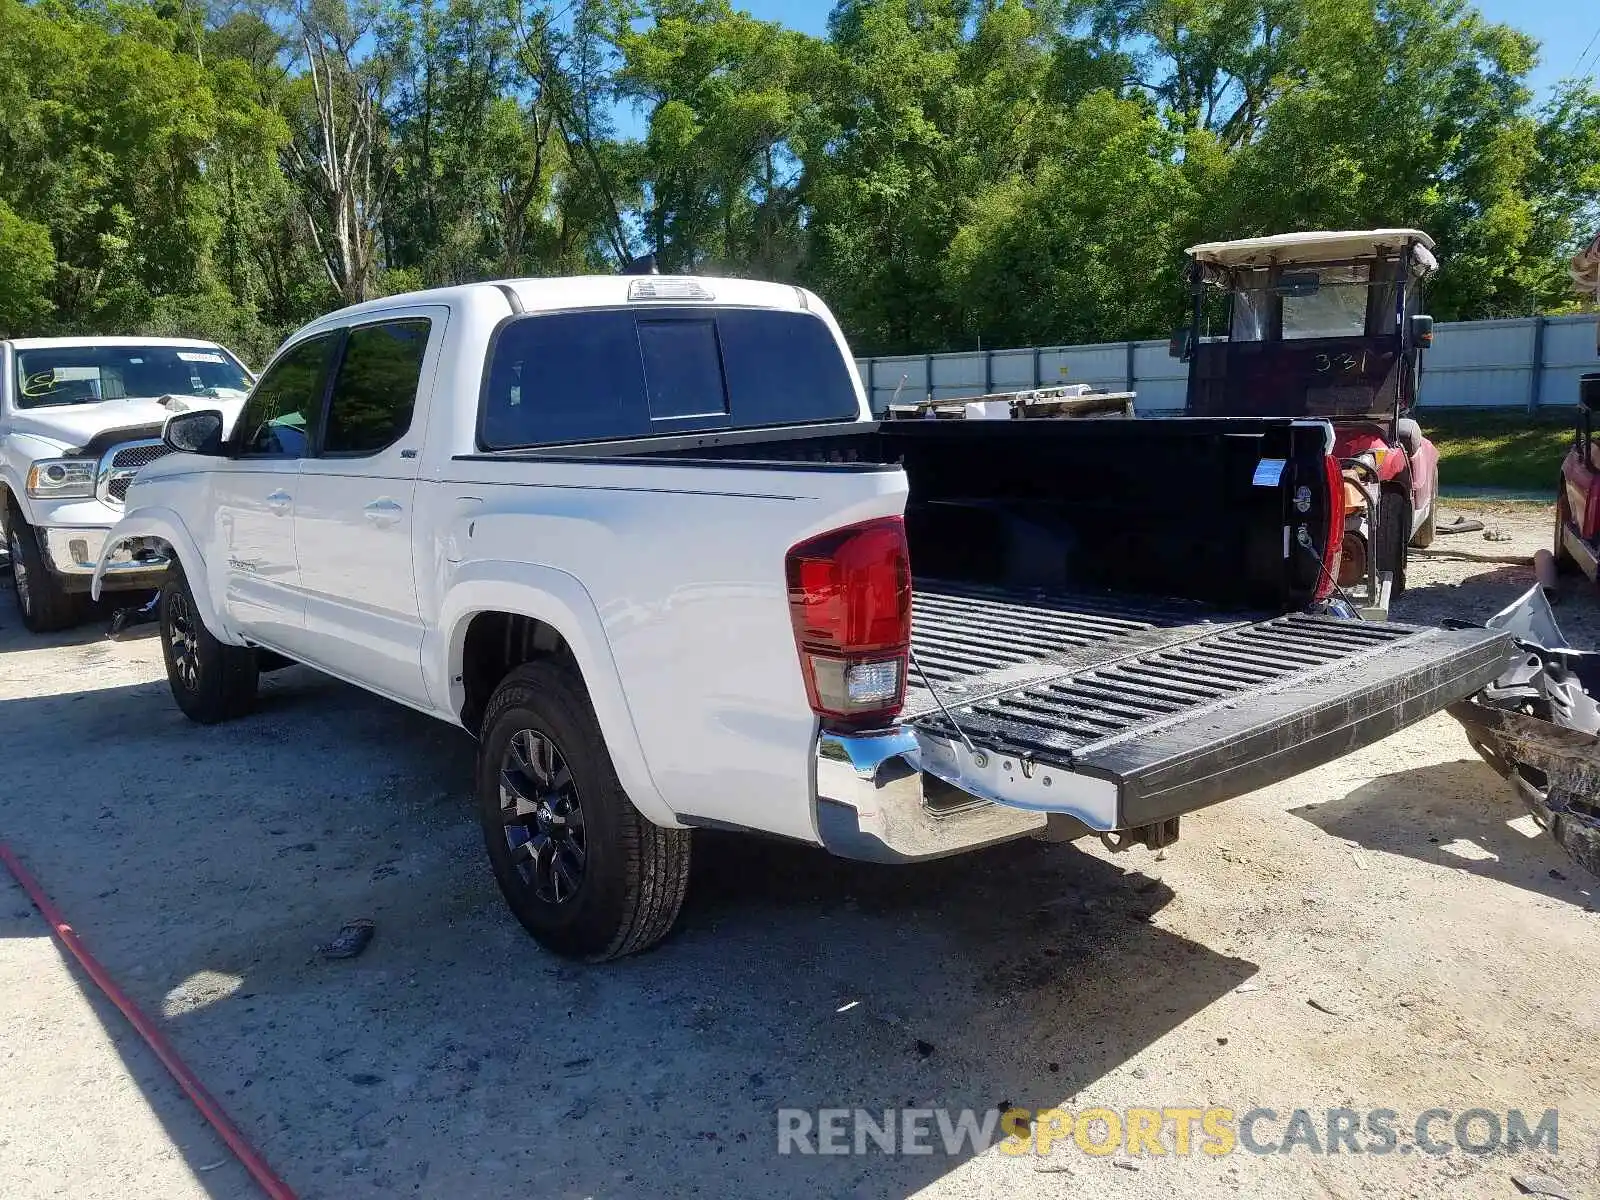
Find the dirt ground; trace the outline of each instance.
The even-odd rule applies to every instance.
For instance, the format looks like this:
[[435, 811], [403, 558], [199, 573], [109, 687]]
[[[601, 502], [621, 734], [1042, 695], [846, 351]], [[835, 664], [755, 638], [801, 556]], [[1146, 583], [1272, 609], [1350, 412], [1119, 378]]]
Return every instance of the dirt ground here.
[[[1346, 759], [1185, 819], [1182, 841], [1164, 855], [1028, 843], [912, 868], [847, 864], [804, 849], [715, 835], [697, 842], [692, 888], [678, 933], [655, 952], [600, 969], [571, 966], [540, 952], [503, 909], [486, 869], [467, 792], [473, 747], [463, 734], [299, 668], [269, 676], [257, 714], [222, 728], [190, 726], [171, 703], [153, 638], [108, 642], [101, 623], [48, 639], [22, 633], [7, 591], [0, 614], [0, 829], [114, 976], [163, 1024], [180, 1052], [302, 1198], [584, 1196], [1511, 1197], [1513, 1175], [1554, 1177], [1569, 1197], [1600, 1198], [1600, 892], [1530, 822], [1447, 716], [1437, 716]], [[124, 1022], [58, 949], [20, 889], [0, 883], [0, 1197], [248, 1197], [259, 1193]], [[1396, 1154], [1088, 1155], [1068, 1142], [1049, 1155], [778, 1156], [778, 1108], [1001, 1107], [1274, 1109], [1259, 1137], [1275, 1144], [1294, 1109], [1394, 1109], [1403, 1135]], [[1547, 511], [1509, 508], [1483, 517], [1514, 539], [1439, 538], [1439, 555], [1416, 559], [1397, 620], [1483, 619], [1532, 582], [1528, 567], [1458, 557], [1529, 554], [1549, 533]], [[1559, 1150], [1411, 1153], [1410, 1123], [1428, 1109], [1559, 1112]], [[1576, 644], [1600, 643], [1600, 596], [1570, 585], [1557, 612]], [[323, 962], [313, 947], [361, 915], [378, 923], [372, 947], [353, 962]]]

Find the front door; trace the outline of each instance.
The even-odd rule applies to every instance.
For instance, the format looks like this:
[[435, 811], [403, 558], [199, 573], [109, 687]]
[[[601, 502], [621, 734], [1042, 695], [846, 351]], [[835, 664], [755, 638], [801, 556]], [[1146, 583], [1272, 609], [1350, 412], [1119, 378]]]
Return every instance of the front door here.
[[324, 334], [301, 341], [278, 356], [252, 390], [229, 440], [230, 457], [217, 463], [212, 481], [214, 527], [206, 542], [217, 549], [208, 563], [213, 595], [218, 595], [229, 621], [247, 637], [296, 654], [303, 625], [303, 603], [294, 534], [294, 513], [300, 460], [309, 453], [311, 430], [319, 416], [330, 356], [338, 342], [338, 334]]
[[421, 666], [422, 629], [413, 566], [413, 506], [424, 421], [417, 402], [421, 381], [431, 376], [448, 310], [432, 306], [348, 329], [329, 396], [325, 426], [314, 456], [300, 462], [294, 526], [305, 601], [305, 654], [312, 663], [398, 698], [420, 704], [427, 701]]

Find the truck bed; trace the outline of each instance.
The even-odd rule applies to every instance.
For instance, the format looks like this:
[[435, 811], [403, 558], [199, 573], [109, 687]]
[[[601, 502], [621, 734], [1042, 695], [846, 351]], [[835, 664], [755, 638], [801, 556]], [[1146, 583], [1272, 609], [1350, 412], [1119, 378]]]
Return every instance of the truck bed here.
[[1023, 775], [1041, 766], [1114, 783], [1122, 825], [1146, 824], [1234, 796], [1370, 743], [1482, 686], [1504, 666], [1505, 639], [1488, 630], [1444, 630], [1293, 614], [1274, 617], [1213, 610], [1191, 603], [1025, 589], [988, 588], [923, 579], [916, 582], [913, 603], [913, 660], [905, 719], [928, 733], [1015, 758]]
[[680, 472], [699, 488], [814, 500], [856, 476], [898, 467], [906, 479], [904, 518], [913, 580], [913, 651], [900, 727], [916, 732], [918, 769], [963, 794], [1022, 809], [1064, 813], [1097, 830], [1140, 829], [1315, 767], [1470, 695], [1500, 672], [1508, 645], [1504, 634], [1363, 623], [1312, 615], [1324, 580], [1330, 513], [1326, 427], [1310, 421], [1177, 419], [1120, 421], [910, 421], [738, 431], [559, 447], [537, 453], [484, 455], [490, 461], [631, 465], [656, 468], [651, 487], [672, 488]]

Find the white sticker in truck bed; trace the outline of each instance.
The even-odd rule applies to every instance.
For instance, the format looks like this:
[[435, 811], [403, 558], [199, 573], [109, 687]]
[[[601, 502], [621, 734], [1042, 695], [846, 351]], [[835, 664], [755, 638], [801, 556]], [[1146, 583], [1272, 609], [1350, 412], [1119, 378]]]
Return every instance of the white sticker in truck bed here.
[[1270, 458], [1262, 458], [1255, 469], [1252, 482], [1254, 486], [1275, 487], [1280, 483], [1281, 477], [1286, 464], [1286, 459]]

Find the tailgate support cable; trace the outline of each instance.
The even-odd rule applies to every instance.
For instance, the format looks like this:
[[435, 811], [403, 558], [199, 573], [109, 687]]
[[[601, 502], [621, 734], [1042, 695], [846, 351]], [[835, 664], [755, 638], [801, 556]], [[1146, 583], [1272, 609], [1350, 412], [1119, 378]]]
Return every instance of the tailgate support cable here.
[[931, 683], [917, 659], [914, 650], [908, 648], [909, 661], [943, 714], [971, 754], [975, 755], [979, 752]]
[[1355, 614], [1355, 619], [1361, 620], [1360, 611], [1337, 581], [1333, 574], [1327, 567], [1325, 558], [1317, 553], [1308, 533], [1303, 528], [1295, 541], [1317, 564], [1321, 577], [1327, 578], [1333, 590]]

